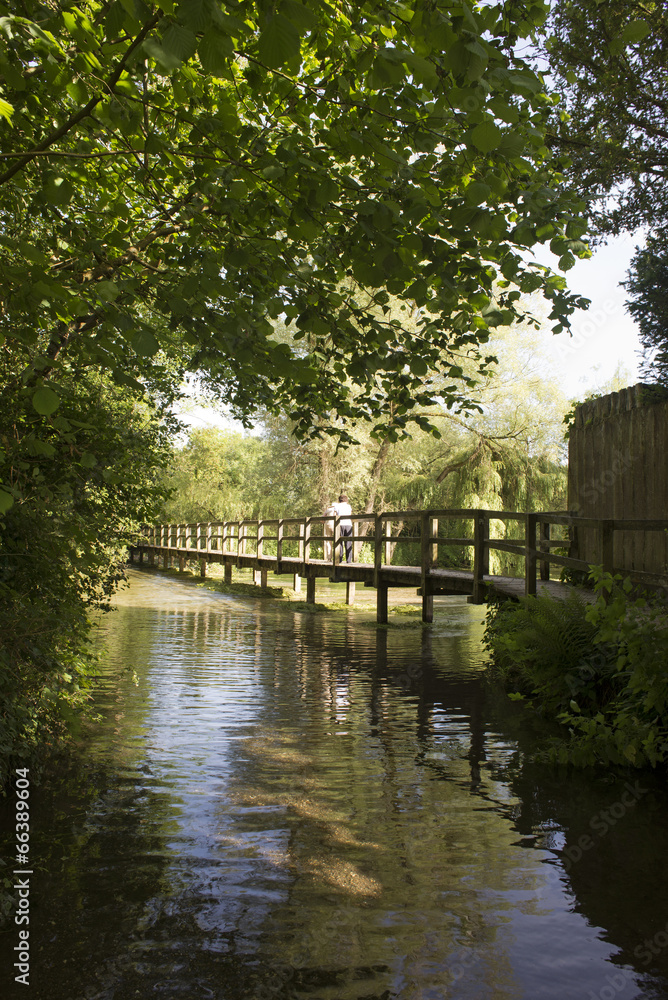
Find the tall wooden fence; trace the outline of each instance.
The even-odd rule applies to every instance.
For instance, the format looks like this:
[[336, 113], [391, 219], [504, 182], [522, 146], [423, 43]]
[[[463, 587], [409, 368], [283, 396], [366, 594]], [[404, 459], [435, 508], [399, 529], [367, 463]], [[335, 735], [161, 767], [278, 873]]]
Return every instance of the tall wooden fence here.
[[[668, 398], [659, 398], [656, 391], [641, 384], [585, 402], [577, 408], [569, 439], [569, 467], [568, 500], [569, 512], [584, 518], [657, 521], [668, 517]], [[618, 531], [614, 535], [612, 562], [616, 567], [663, 576], [668, 572], [668, 533], [659, 531]], [[571, 555], [588, 563], [601, 564], [600, 532], [579, 526], [573, 533]]]

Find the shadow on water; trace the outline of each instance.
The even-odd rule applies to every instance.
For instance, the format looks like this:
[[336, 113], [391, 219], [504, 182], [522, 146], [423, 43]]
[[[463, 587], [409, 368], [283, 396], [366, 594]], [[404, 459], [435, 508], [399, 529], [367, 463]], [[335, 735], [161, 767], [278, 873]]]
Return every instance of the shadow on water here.
[[[126, 1000], [140, 996], [272, 1000], [380, 1000], [621, 998], [668, 996], [665, 783], [644, 777], [572, 775], [525, 762], [536, 733], [482, 683], [481, 609], [444, 600], [432, 628], [410, 623], [378, 630], [366, 611], [324, 615], [271, 602], [233, 597], [134, 572], [130, 589], [100, 626], [108, 660], [96, 694], [101, 720], [86, 727], [74, 756], [31, 794], [31, 977], [29, 990], [11, 982], [17, 929], [10, 925], [0, 940], [7, 995], [38, 1000]], [[13, 820], [7, 803], [2, 816], [10, 860]], [[137, 687], [122, 669], [136, 670]]]

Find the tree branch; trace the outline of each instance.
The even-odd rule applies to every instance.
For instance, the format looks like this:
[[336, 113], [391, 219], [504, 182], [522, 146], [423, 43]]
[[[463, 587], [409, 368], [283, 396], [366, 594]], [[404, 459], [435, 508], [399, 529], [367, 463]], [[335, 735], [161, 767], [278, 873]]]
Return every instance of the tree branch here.
[[[100, 93], [90, 99], [88, 103], [61, 126], [44, 139], [39, 145], [32, 150], [27, 152], [20, 160], [0, 176], [0, 184], [4, 184], [20, 171], [37, 156], [47, 150], [91, 114], [104, 95]], [[163, 16], [162, 11], [153, 17], [142, 29], [137, 36], [129, 46], [105, 85], [110, 93], [118, 81], [132, 52], [142, 43], [148, 34], [159, 22]]]

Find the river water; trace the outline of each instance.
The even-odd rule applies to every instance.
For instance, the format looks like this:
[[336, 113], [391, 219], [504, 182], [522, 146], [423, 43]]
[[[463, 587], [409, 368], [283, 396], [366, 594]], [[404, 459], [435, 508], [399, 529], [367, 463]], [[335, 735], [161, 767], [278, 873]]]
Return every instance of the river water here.
[[[134, 1000], [139, 997], [233, 1000], [539, 1000], [668, 998], [668, 816], [664, 780], [626, 775], [572, 775], [525, 761], [542, 728], [483, 683], [482, 610], [451, 598], [438, 601], [434, 625], [423, 628], [416, 616], [394, 614], [389, 627], [377, 629], [371, 607], [326, 613], [273, 601], [219, 594], [173, 578], [131, 570], [131, 584], [99, 626], [107, 660], [95, 694], [100, 720], [84, 727], [74, 756], [31, 789], [30, 987], [14, 983], [11, 969], [18, 930], [11, 922], [0, 938], [4, 997], [27, 996], [34, 1000]], [[2, 813], [4, 831], [12, 831], [11, 802]]]

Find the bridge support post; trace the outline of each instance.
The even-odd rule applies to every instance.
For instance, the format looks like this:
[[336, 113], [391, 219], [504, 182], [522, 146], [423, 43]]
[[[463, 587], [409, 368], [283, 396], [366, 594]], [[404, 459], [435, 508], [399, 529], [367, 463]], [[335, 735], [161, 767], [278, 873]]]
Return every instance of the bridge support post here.
[[205, 579], [206, 575], [207, 564], [205, 559], [201, 559], [200, 562], [200, 577]]
[[429, 623], [433, 622], [433, 594], [429, 591], [427, 586], [422, 589], [422, 622]]
[[301, 576], [298, 574], [293, 574], [293, 589], [295, 593], [301, 593]]
[[307, 583], [307, 587], [306, 602], [309, 604], [315, 604], [316, 600], [316, 577], [312, 575], [306, 576]]
[[179, 556], [178, 559], [179, 572], [183, 573], [185, 570], [185, 557], [183, 556]]
[[380, 582], [377, 586], [377, 623], [382, 624], [386, 624], [388, 621], [388, 586]]
[[228, 585], [232, 583], [232, 561], [226, 561], [224, 565], [224, 582]]
[[537, 567], [537, 558], [538, 554], [537, 549], [537, 515], [533, 513], [527, 513], [525, 524], [525, 596], [529, 596], [536, 595], [537, 589], [536, 573]]
[[346, 604], [350, 606], [354, 605], [355, 597], [355, 581], [348, 581], [346, 584]]
[[268, 584], [268, 570], [265, 568], [260, 570], [260, 586], [263, 588], [267, 588]]
[[163, 554], [163, 569], [166, 570], [169, 568], [169, 555], [166, 551]]
[[485, 596], [484, 576], [489, 575], [489, 516], [484, 510], [479, 509], [474, 512], [474, 552], [473, 583], [471, 603], [476, 604], [484, 604]]
[[431, 590], [429, 577], [431, 572], [434, 550], [432, 535], [434, 531], [434, 519], [426, 512], [421, 518], [421, 580], [422, 602], [422, 621], [430, 624], [433, 620], [433, 594]]

